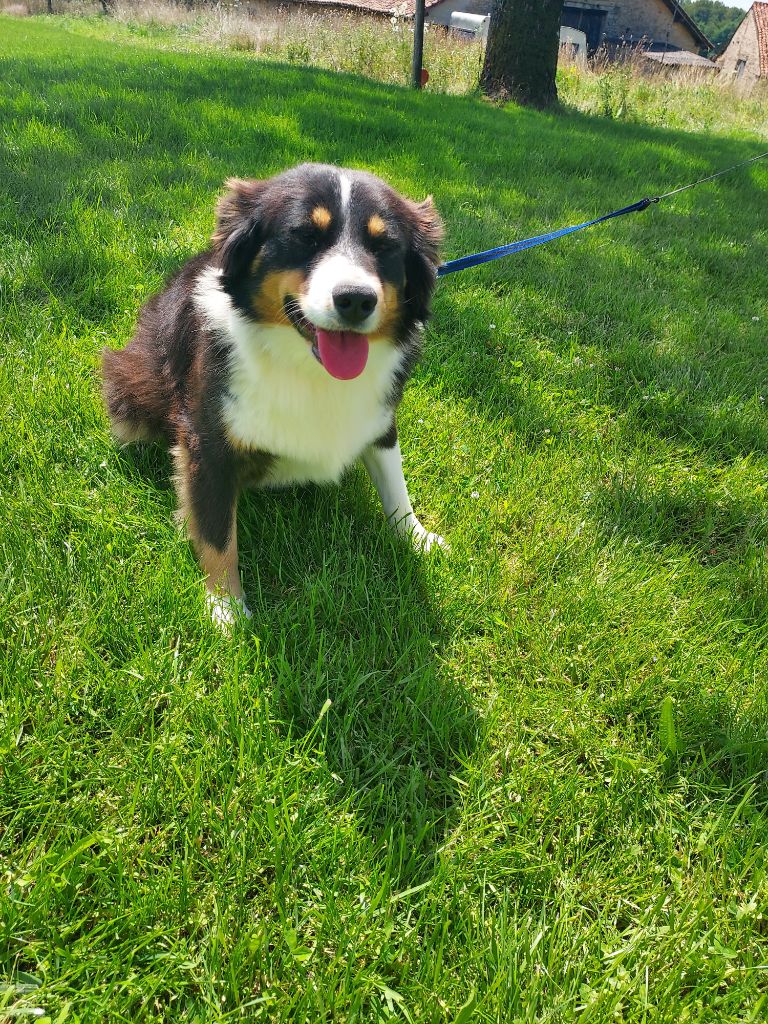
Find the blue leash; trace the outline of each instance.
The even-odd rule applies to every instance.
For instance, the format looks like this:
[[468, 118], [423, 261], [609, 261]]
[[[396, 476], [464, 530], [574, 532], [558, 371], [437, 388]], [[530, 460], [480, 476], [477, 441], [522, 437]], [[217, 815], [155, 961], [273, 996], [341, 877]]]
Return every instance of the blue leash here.
[[437, 270], [437, 278], [483, 264], [542, 244], [617, 217], [644, 210], [649, 206], [678, 193], [720, 176], [740, 167], [768, 157], [766, 152], [691, 183], [653, 198], [646, 198], [592, 220], [480, 252], [460, 257], [442, 264]]

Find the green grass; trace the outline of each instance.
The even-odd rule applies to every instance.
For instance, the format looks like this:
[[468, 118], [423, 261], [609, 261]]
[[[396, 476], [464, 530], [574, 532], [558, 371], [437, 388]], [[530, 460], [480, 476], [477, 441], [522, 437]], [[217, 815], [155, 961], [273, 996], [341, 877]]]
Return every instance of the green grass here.
[[[179, 52], [246, 52], [253, 60], [267, 60], [363, 75], [387, 84], [408, 85], [411, 76], [412, 26], [407, 20], [359, 16], [351, 12], [322, 10], [313, 13], [309, 7], [273, 8], [192, 0], [116, 0], [109, 17], [103, 17], [97, 0], [54, 0], [58, 26], [86, 37]], [[559, 97], [567, 107], [620, 120], [712, 133], [749, 133], [768, 139], [768, 82], [750, 84], [691, 68], [673, 69], [657, 66], [639, 56], [615, 63], [599, 53], [588, 65], [561, 55], [558, 77]], [[439, 26], [426, 25], [424, 63], [429, 73], [428, 91], [469, 95], [477, 92], [484, 47], [479, 42], [456, 39]], [[45, 11], [47, 0], [26, 0], [26, 7], [39, 14]], [[0, 10], [7, 5], [14, 0], [0, 0]]]
[[450, 537], [451, 556], [419, 559], [390, 537], [363, 473], [352, 472], [341, 487], [252, 496], [242, 504], [241, 555], [254, 626], [225, 638], [207, 620], [194, 556], [173, 527], [167, 456], [158, 449], [118, 450], [110, 439], [96, 375], [99, 348], [126, 342], [140, 304], [211, 232], [213, 199], [226, 175], [265, 175], [306, 158], [371, 168], [415, 198], [432, 191], [448, 225], [447, 258], [595, 215], [755, 154], [765, 142], [562, 112], [546, 115], [226, 54], [181, 54], [83, 37], [73, 24], [4, 18], [0, 22], [0, 388], [2, 765], [0, 810], [1, 1020], [44, 1010], [49, 1021], [510, 1022], [760, 1022], [768, 1010], [768, 666], [766, 286], [768, 165], [751, 167], [638, 215], [440, 283], [424, 361], [407, 392], [400, 420], [407, 476], [421, 520]]

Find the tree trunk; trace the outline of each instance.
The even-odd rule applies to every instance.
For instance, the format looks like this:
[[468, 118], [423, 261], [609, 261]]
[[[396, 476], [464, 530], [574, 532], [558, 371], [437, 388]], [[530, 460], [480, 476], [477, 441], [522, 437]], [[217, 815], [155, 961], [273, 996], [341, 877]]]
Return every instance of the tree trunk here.
[[495, 98], [509, 98], [522, 104], [543, 108], [558, 101], [555, 78], [559, 48], [559, 30], [564, 0], [494, 0], [484, 64], [480, 82], [483, 93]]

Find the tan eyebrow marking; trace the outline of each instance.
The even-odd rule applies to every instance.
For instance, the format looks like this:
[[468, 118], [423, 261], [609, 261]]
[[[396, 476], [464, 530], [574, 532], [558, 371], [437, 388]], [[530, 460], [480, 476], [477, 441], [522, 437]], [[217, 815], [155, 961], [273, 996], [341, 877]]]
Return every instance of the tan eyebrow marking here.
[[328, 228], [332, 220], [332, 216], [329, 210], [323, 206], [315, 207], [310, 216], [312, 223], [318, 228], [324, 230]]
[[367, 232], [373, 237], [377, 237], [383, 234], [386, 229], [386, 225], [382, 217], [377, 214], [373, 214], [370, 218], [367, 224]]

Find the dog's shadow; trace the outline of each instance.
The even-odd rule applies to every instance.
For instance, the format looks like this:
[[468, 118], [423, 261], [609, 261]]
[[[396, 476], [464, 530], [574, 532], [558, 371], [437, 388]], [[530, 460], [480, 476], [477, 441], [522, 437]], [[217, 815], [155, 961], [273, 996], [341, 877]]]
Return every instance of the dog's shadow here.
[[377, 838], [394, 829], [406, 837], [409, 858], [440, 841], [456, 798], [455, 775], [473, 747], [478, 723], [468, 694], [445, 672], [441, 656], [449, 641], [448, 625], [437, 612], [423, 559], [444, 557], [438, 552], [423, 557], [390, 533], [361, 470], [348, 475], [340, 488], [302, 488], [245, 495], [241, 501], [241, 561], [245, 584], [258, 634], [273, 669], [273, 699], [276, 712], [302, 733], [312, 728], [326, 699], [332, 701], [325, 737], [325, 756], [343, 791], [354, 794], [354, 803]]
[[[323, 727], [323, 750], [329, 768], [338, 781], [340, 798], [351, 796], [356, 811], [375, 844], [386, 844], [397, 834], [403, 859], [397, 873], [406, 883], [435, 851], [451, 821], [458, 790], [455, 781], [476, 743], [479, 722], [470, 695], [450, 676], [442, 658], [451, 638], [450, 624], [440, 615], [435, 600], [432, 560], [445, 558], [443, 551], [420, 555], [390, 530], [361, 468], [347, 474], [339, 487], [303, 487], [245, 492], [238, 507], [241, 574], [253, 618], [250, 628], [236, 630], [231, 642], [257, 645], [271, 672], [271, 711], [298, 738], [311, 733], [327, 700], [332, 702]], [[129, 454], [129, 469], [163, 488], [169, 488], [169, 456], [160, 446], [138, 446]]]

